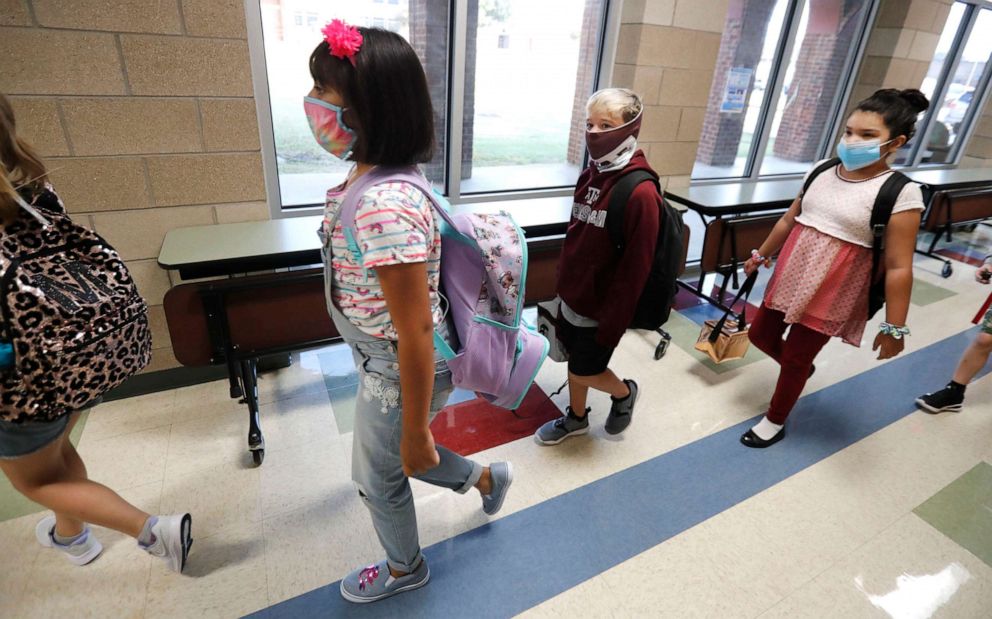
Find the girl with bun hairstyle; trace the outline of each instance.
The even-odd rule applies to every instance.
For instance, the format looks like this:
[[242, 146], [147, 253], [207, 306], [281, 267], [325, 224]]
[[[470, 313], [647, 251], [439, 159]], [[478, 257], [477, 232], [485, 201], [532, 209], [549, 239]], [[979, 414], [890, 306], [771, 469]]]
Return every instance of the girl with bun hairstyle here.
[[[781, 365], [777, 384], [766, 416], [740, 438], [744, 446], [766, 448], [785, 437], [784, 424], [813, 371], [815, 357], [832, 336], [859, 347], [869, 315], [868, 303], [872, 272], [872, 231], [870, 223], [874, 201], [892, 171], [887, 160], [913, 136], [918, 115], [929, 107], [928, 99], [919, 90], [882, 89], [860, 102], [847, 120], [845, 132], [836, 150], [841, 163], [815, 177], [805, 194], [797, 197], [761, 246], [744, 265], [749, 276], [762, 265], [771, 269], [771, 256], [781, 252], [761, 306], [748, 334], [752, 342]], [[892, 358], [902, 352], [913, 279], [912, 259], [924, 204], [919, 186], [910, 182], [900, 191], [884, 234], [884, 252], [886, 311], [873, 345], [880, 360]]]

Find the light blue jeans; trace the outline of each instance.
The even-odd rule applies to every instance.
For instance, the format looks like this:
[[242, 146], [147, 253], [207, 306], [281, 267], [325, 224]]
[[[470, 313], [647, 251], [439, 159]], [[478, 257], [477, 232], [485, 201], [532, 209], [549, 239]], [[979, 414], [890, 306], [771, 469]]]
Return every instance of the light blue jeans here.
[[[412, 572], [422, 559], [413, 497], [409, 481], [403, 471], [400, 450], [402, 427], [402, 403], [397, 352], [395, 342], [374, 338], [359, 331], [334, 307], [331, 313], [339, 332], [352, 349], [359, 376], [353, 443], [352, 479], [371, 514], [376, 533], [386, 553], [389, 566], [397, 571]], [[441, 464], [416, 479], [463, 494], [477, 484], [483, 472], [483, 466], [437, 444]], [[438, 358], [435, 362], [435, 379], [429, 419], [434, 418], [446, 403], [453, 389], [450, 371], [444, 361]]]

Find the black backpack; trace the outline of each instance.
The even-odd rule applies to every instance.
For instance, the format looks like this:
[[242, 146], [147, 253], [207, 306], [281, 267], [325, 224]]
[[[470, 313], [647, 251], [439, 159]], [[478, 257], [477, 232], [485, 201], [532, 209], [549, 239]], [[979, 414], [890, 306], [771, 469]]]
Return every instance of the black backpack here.
[[[885, 305], [885, 281], [882, 257], [884, 252], [884, 235], [896, 201], [903, 188], [912, 180], [907, 176], [895, 170], [881, 187], [873, 205], [870, 223], [873, 236], [871, 277], [870, 281], [868, 318], [870, 319]], [[831, 158], [815, 168], [809, 175], [804, 184], [801, 196], [805, 194], [817, 176], [827, 170], [835, 167], [841, 163], [840, 158]]]
[[[658, 237], [652, 267], [638, 302], [633, 319], [628, 327], [634, 329], [656, 330], [668, 320], [677, 290], [677, 279], [682, 269], [685, 252], [683, 241], [684, 224], [681, 213], [670, 205], [666, 200], [662, 199]], [[624, 211], [633, 191], [641, 182], [650, 181], [660, 190], [656, 176], [642, 169], [629, 172], [621, 176], [611, 189], [607, 210], [606, 228], [618, 253], [622, 253], [624, 249]]]

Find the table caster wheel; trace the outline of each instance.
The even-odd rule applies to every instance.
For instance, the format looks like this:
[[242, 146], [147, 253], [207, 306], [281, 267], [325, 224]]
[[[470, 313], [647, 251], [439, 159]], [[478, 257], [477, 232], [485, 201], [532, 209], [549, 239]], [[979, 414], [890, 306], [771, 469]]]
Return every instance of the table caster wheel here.
[[666, 354], [669, 346], [671, 342], [671, 337], [663, 335], [661, 340], [657, 346], [654, 353], [654, 359], [659, 360], [663, 358]]
[[953, 268], [951, 263], [947, 261], [944, 265], [941, 272], [941, 276], [946, 279], [950, 277], [953, 273]]
[[253, 461], [256, 466], [260, 466], [264, 460], [265, 450], [263, 449], [258, 449], [256, 450], [252, 450], [251, 453]]

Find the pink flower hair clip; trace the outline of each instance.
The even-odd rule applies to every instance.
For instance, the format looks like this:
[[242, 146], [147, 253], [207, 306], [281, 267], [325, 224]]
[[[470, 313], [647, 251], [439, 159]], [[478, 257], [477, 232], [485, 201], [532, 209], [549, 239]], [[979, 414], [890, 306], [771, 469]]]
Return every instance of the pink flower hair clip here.
[[334, 19], [326, 25], [321, 31], [329, 47], [329, 53], [336, 57], [349, 60], [354, 67], [355, 64], [354, 56], [360, 49], [363, 43], [363, 37], [358, 28], [347, 24], [339, 19]]

